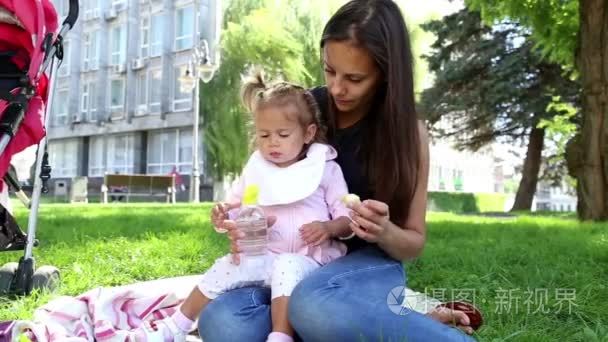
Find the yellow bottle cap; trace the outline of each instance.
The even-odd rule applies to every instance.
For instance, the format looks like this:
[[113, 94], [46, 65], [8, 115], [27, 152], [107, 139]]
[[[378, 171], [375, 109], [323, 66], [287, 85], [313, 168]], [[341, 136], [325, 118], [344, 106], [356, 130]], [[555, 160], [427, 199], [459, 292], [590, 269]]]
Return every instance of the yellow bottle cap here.
[[242, 200], [242, 204], [245, 205], [255, 205], [258, 203], [259, 191], [259, 186], [258, 186], [254, 184], [252, 185], [248, 185], [245, 189]]
[[20, 334], [18, 337], [18, 342], [32, 342], [30, 338], [29, 338], [24, 334]]

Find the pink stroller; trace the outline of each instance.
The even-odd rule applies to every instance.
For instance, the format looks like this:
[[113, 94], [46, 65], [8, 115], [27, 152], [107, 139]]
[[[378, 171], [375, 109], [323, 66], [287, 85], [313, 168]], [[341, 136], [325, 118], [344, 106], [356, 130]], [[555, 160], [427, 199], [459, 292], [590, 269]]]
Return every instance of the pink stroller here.
[[[58, 284], [59, 272], [54, 266], [44, 266], [36, 269], [32, 251], [36, 243], [35, 235], [40, 194], [47, 191], [46, 183], [50, 177], [50, 168], [47, 160], [45, 130], [49, 121], [48, 109], [51, 105], [50, 96], [54, 81], [55, 71], [63, 57], [62, 39], [76, 22], [78, 15], [78, 0], [70, 0], [69, 14], [58, 33], [57, 13], [49, 0], [0, 0], [0, 176], [4, 181], [0, 183], [0, 189], [9, 185], [19, 193], [22, 200], [30, 209], [27, 234], [23, 233], [9, 212], [4, 207], [0, 207], [0, 251], [17, 250], [24, 250], [24, 255], [18, 263], [9, 263], [0, 268], [0, 294], [29, 294], [32, 289], [51, 288]], [[23, 194], [18, 184], [8, 171], [12, 156], [26, 148], [38, 144], [35, 174], [40, 176], [35, 178], [31, 203]]]

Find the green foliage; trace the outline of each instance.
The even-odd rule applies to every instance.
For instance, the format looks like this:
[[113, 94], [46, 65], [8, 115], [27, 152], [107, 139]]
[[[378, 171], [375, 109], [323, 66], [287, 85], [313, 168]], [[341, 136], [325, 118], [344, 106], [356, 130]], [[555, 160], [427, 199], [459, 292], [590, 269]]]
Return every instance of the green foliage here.
[[476, 204], [480, 212], [503, 212], [507, 196], [508, 195], [497, 193], [476, 193], [475, 196]]
[[428, 192], [428, 206], [431, 211], [443, 211], [457, 213], [477, 213], [479, 210], [476, 204], [475, 198], [473, 193], [461, 193], [439, 192]]
[[466, 5], [471, 9], [480, 10], [484, 19], [491, 25], [506, 20], [512, 20], [517, 21], [531, 30], [532, 38], [542, 50], [543, 56], [547, 56], [554, 61], [566, 65], [573, 66], [577, 41], [577, 36], [579, 25], [579, 0], [465, 0]]
[[[433, 33], [423, 29], [422, 25], [426, 22], [440, 18], [440, 15], [436, 9], [430, 9], [426, 12], [418, 9], [416, 0], [397, 0], [396, 2], [400, 7], [406, 23], [410, 39], [412, 54], [414, 58], [414, 82], [416, 97], [419, 101], [422, 91], [432, 83], [432, 74], [429, 73], [428, 63], [424, 56], [429, 50], [431, 45], [435, 39]], [[411, 10], [416, 7], [415, 11]]]
[[517, 181], [516, 181], [512, 179], [506, 179], [504, 182], [504, 192], [508, 194], [515, 194], [517, 191], [518, 185]]
[[430, 70], [436, 73], [436, 83], [423, 93], [420, 107], [433, 126], [431, 132], [442, 137], [454, 137], [456, 147], [476, 150], [489, 143], [497, 141], [512, 143], [526, 140], [532, 128], [536, 127], [540, 120], [550, 118], [557, 113], [548, 106], [556, 95], [571, 103], [575, 103], [578, 92], [578, 85], [567, 78], [559, 65], [543, 61], [525, 29], [514, 22], [506, 22], [490, 27], [481, 22], [480, 13], [463, 10], [422, 26], [437, 36], [432, 53], [427, 56]]
[[[547, 110], [557, 114], [549, 119], [542, 119], [537, 127], [544, 128], [546, 132], [545, 142], [545, 165], [542, 178], [551, 182], [555, 185], [559, 185], [562, 180], [567, 173], [565, 158], [567, 142], [574, 137], [579, 128], [580, 115], [580, 111], [571, 104], [563, 102], [560, 97], [554, 97], [552, 102], [548, 106]], [[565, 176], [566, 181], [571, 187], [575, 188], [575, 179], [570, 176]]]
[[[275, 7], [266, 6], [262, 1], [255, 3], [260, 7], [256, 7], [251, 4], [243, 10], [241, 1], [233, 1], [226, 12], [226, 24], [222, 34], [221, 48], [222, 52], [222, 65], [213, 81], [201, 87], [201, 103], [204, 114], [203, 126], [207, 158], [208, 173], [218, 180], [239, 173], [249, 154], [249, 134], [247, 126], [250, 118], [241, 105], [239, 97], [242, 75], [252, 66], [261, 66], [271, 78], [280, 76], [294, 82], [309, 84], [318, 81], [318, 75], [312, 76], [307, 69], [312, 63], [308, 61], [308, 66], [302, 63], [302, 56], [307, 54], [305, 47], [312, 42], [302, 44], [301, 38], [306, 35], [306, 29], [319, 26], [313, 24], [311, 18], [305, 19], [300, 18], [296, 10], [287, 6]], [[293, 25], [292, 19], [305, 26]], [[291, 11], [292, 16], [285, 15]]]
[[503, 212], [506, 199], [506, 195], [504, 194], [465, 193], [459, 192], [428, 192], [428, 204], [429, 210], [436, 211], [441, 211], [457, 213], [469, 213], [492, 212]]

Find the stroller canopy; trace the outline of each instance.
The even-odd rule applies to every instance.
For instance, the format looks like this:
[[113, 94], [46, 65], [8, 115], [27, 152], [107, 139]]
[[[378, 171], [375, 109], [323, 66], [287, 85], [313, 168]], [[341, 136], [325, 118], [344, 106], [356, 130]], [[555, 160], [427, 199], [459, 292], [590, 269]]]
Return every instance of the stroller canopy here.
[[[45, 71], [40, 69], [46, 59], [55, 57], [46, 55], [44, 48], [44, 41], [50, 37], [50, 44], [55, 43], [58, 24], [57, 15], [53, 6], [49, 0], [0, 0], [0, 121], [4, 116], [9, 108], [16, 100], [17, 94], [26, 94], [25, 115], [21, 125], [0, 157], [0, 177], [4, 176], [9, 166], [11, 157], [15, 154], [30, 146], [38, 143], [45, 136], [44, 122], [45, 108], [48, 98], [48, 77]], [[21, 81], [25, 76], [27, 80], [27, 92], [22, 91], [24, 86]]]
[[56, 33], [58, 25], [58, 21], [56, 12], [50, 0], [0, 0], [0, 51], [7, 50], [13, 48], [20, 50], [25, 50], [25, 55], [18, 50], [19, 56], [12, 59], [14, 64], [22, 68], [28, 65], [28, 77], [33, 80], [40, 78], [38, 74], [44, 55], [42, 42], [47, 33]]

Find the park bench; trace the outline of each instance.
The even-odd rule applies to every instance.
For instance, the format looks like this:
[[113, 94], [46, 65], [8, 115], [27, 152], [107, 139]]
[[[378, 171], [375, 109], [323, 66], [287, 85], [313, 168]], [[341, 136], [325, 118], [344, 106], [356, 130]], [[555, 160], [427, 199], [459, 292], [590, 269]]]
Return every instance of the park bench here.
[[176, 198], [175, 175], [155, 175], [133, 174], [106, 174], [104, 177], [104, 182], [101, 189], [103, 203], [108, 203], [108, 196], [120, 199], [125, 198], [127, 203], [133, 197], [164, 197], [167, 203], [176, 203]]

